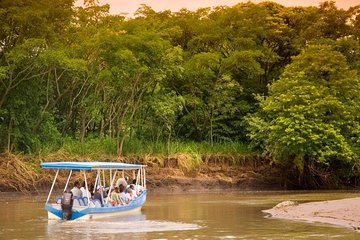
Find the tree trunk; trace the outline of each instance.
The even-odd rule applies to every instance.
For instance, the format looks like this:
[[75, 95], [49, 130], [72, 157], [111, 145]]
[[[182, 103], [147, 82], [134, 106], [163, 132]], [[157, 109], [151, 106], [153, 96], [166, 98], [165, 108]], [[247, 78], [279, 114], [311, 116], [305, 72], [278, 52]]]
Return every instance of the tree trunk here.
[[[118, 158], [121, 158], [122, 156], [122, 146], [124, 137], [121, 137], [121, 125], [116, 125], [116, 138], [117, 154]], [[118, 115], [118, 120], [117, 120], [119, 123], [119, 117]]]
[[84, 113], [81, 118], [81, 122], [80, 133], [80, 141], [82, 145], [84, 143], [86, 128], [85, 118]]
[[169, 131], [169, 133], [167, 141], [167, 154], [170, 155], [170, 149], [171, 137], [172, 129], [170, 126]]
[[100, 131], [99, 129], [100, 133], [99, 132], [101, 138], [102, 137], [105, 135], [104, 132], [104, 121], [102, 118], [100, 121]]
[[8, 129], [8, 133], [7, 146], [7, 152], [11, 152], [11, 138], [12, 122], [12, 118], [10, 117]]
[[117, 148], [117, 152], [118, 158], [122, 158], [123, 146], [125, 138], [126, 137], [122, 137], [121, 140], [122, 141], [118, 141]]
[[211, 110], [210, 119], [210, 139], [211, 147], [213, 147], [213, 110]]

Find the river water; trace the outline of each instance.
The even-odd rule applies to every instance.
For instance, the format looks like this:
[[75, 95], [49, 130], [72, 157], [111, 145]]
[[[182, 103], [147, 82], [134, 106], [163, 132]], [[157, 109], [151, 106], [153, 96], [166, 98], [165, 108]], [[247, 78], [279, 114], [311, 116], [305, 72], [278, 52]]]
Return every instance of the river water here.
[[218, 191], [211, 193], [199, 193], [195, 192], [171, 194], [149, 193], [141, 214], [126, 217], [110, 218], [99, 220], [67, 221], [48, 221], [46, 212], [44, 208], [44, 202], [46, 198], [45, 194], [35, 196], [12, 193], [0, 193], [0, 239], [303, 239], [360, 239], [360, 234], [351, 229], [344, 228], [326, 224], [274, 219], [261, 211], [272, 207], [280, 202], [288, 200], [303, 202], [327, 200], [360, 196], [355, 192], [225, 192]]

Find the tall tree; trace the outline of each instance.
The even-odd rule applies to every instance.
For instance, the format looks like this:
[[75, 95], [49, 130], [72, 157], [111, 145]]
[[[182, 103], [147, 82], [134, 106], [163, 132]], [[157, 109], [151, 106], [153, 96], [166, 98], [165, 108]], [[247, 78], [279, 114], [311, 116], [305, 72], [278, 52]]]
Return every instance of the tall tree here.
[[313, 45], [306, 48], [299, 56], [295, 57], [293, 63], [287, 66], [280, 79], [269, 87], [269, 97], [260, 100], [261, 111], [251, 117], [249, 123], [251, 132], [250, 137], [258, 143], [262, 143], [267, 153], [280, 163], [296, 167], [299, 173], [300, 184], [309, 182], [304, 181], [303, 175], [316, 177], [317, 171], [335, 171], [335, 165], [341, 169], [351, 170], [354, 166], [358, 166], [356, 151], [360, 116], [359, 112], [360, 100], [360, 81], [355, 71], [350, 70], [343, 55], [326, 45]]

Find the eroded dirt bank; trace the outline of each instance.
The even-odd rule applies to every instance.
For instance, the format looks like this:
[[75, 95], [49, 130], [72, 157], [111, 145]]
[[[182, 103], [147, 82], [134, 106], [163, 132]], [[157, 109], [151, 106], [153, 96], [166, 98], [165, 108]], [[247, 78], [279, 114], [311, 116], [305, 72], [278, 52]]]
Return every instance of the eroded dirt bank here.
[[[165, 187], [167, 191], [193, 191], [217, 189], [236, 189], [257, 190], [282, 189], [282, 184], [284, 180], [281, 176], [281, 170], [274, 167], [269, 164], [269, 160], [255, 155], [239, 156], [216, 155], [204, 156], [200, 156], [194, 160], [194, 156], [183, 154], [178, 154], [165, 157], [157, 156], [132, 156], [121, 159], [110, 157], [103, 157], [104, 161], [118, 161], [141, 164], [147, 164], [147, 180], [148, 188], [154, 191], [163, 191]], [[51, 185], [52, 179], [54, 175], [54, 171], [48, 170], [43, 170], [39, 168], [40, 161], [56, 161], [59, 157], [53, 158], [50, 156], [45, 159], [34, 159], [34, 157], [22, 156], [7, 153], [5, 154], [0, 154], [0, 191], [29, 191], [46, 188]], [[62, 161], [90, 161], [85, 158], [71, 159], [67, 159], [63, 157]], [[66, 181], [66, 175], [60, 175], [60, 181]]]
[[358, 231], [360, 230], [360, 198], [348, 198], [346, 199], [336, 200], [316, 202], [311, 202], [307, 203], [299, 204], [289, 201], [284, 202], [280, 203], [271, 209], [265, 210], [262, 212], [270, 213], [272, 217], [286, 219], [307, 221], [314, 222], [319, 222], [337, 225], [339, 226], [348, 227]]
[[192, 191], [218, 189], [266, 190], [275, 189], [282, 189], [282, 183], [284, 179], [280, 177], [281, 173], [279, 169], [270, 166], [268, 160], [253, 156], [239, 156], [240, 160], [227, 156], [216, 155], [204, 157], [202, 162], [199, 166], [192, 170], [183, 169], [179, 163], [185, 157], [181, 155], [176, 155], [166, 159], [163, 167], [156, 165], [150, 165], [148, 169], [148, 183], [153, 191], [165, 187], [171, 191]]

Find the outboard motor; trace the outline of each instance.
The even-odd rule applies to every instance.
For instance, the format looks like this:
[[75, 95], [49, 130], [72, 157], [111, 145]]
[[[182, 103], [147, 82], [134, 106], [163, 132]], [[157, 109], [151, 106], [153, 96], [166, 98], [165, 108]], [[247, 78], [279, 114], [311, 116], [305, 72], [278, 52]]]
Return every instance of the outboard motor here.
[[63, 215], [63, 219], [66, 220], [71, 220], [72, 215], [73, 199], [73, 195], [71, 191], [65, 191], [63, 194], [61, 201], [61, 206]]

